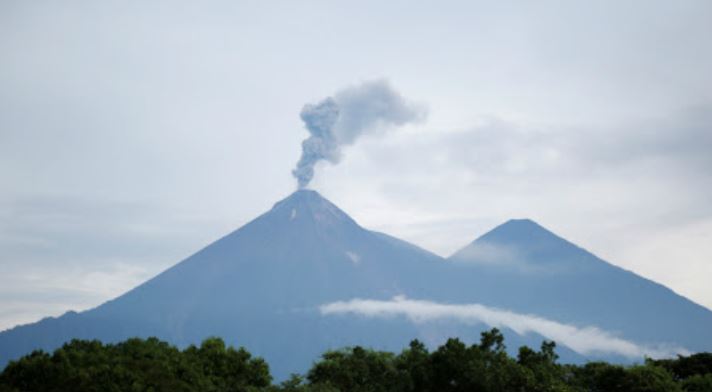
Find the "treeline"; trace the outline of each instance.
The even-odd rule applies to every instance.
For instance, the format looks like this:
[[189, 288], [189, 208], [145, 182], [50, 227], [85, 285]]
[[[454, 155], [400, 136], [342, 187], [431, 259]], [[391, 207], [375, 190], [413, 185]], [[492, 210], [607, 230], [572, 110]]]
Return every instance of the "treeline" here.
[[582, 366], [558, 364], [554, 342], [543, 342], [539, 351], [522, 346], [515, 359], [506, 353], [503, 335], [496, 329], [483, 333], [479, 344], [468, 345], [452, 338], [432, 352], [417, 340], [399, 354], [356, 347], [326, 352], [304, 376], [295, 375], [287, 381], [274, 385], [266, 362], [243, 349], [228, 348], [220, 338], [207, 339], [198, 347], [194, 345], [182, 350], [156, 339], [132, 339], [116, 344], [103, 344], [98, 341], [73, 340], [51, 354], [36, 351], [16, 361], [10, 362], [0, 375], [0, 392], [68, 391], [83, 392], [143, 391], [166, 392], [198, 391], [203, 392], [239, 391], [290, 392], [431, 391], [435, 392], [484, 391], [602, 391], [610, 392], [661, 391], [712, 391], [712, 354], [705, 353], [665, 360], [647, 360], [645, 364], [627, 367], [600, 362], [588, 363]]

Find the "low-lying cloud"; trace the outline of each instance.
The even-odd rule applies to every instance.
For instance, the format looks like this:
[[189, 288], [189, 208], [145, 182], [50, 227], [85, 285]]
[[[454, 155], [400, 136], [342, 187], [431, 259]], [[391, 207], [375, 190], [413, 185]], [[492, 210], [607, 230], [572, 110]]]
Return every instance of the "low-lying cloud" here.
[[446, 304], [422, 300], [408, 299], [402, 296], [398, 296], [389, 301], [379, 300], [355, 299], [330, 303], [320, 306], [320, 311], [323, 315], [354, 314], [370, 317], [389, 317], [404, 316], [416, 323], [423, 323], [445, 319], [469, 324], [483, 323], [491, 327], [508, 328], [521, 335], [536, 333], [565, 346], [583, 355], [600, 353], [615, 354], [631, 358], [653, 357], [654, 358], [669, 357], [679, 353], [686, 354], [687, 350], [677, 347], [647, 347], [615, 336], [611, 333], [592, 326], [580, 327], [558, 322], [534, 315], [524, 314], [489, 307], [479, 304]]
[[527, 264], [524, 257], [518, 253], [518, 249], [514, 247], [509, 247], [494, 243], [479, 241], [478, 243], [469, 245], [455, 253], [452, 257], [453, 262], [505, 268], [507, 267], [519, 270], [525, 270], [536, 267]]
[[468, 245], [451, 256], [450, 260], [457, 263], [482, 266], [487, 268], [505, 270], [512, 273], [535, 275], [557, 275], [576, 272], [581, 266], [574, 267], [569, 263], [556, 258], [547, 258], [536, 262], [532, 262], [527, 255], [520, 254], [520, 250], [516, 247], [494, 242], [490, 242], [480, 239], [476, 243]]

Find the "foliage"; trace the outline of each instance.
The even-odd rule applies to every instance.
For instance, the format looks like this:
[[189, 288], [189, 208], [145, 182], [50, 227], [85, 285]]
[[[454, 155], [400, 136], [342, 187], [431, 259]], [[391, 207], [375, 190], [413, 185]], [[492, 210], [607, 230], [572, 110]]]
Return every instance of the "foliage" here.
[[191, 346], [182, 351], [155, 338], [130, 340], [117, 344], [103, 344], [97, 341], [73, 340], [55, 351], [52, 355], [39, 351], [33, 353], [9, 364], [0, 376], [0, 392], [3, 388], [25, 392], [44, 391], [110, 392], [115, 391], [207, 391], [242, 391], [270, 386], [271, 379], [267, 365], [262, 359], [253, 359], [245, 349], [226, 348], [221, 339], [213, 338], [205, 340], [200, 347]]
[[297, 375], [273, 386], [267, 365], [261, 358], [253, 358], [247, 350], [229, 347], [219, 338], [206, 339], [200, 346], [191, 346], [181, 350], [155, 338], [127, 340], [117, 344], [104, 344], [98, 341], [73, 340], [50, 354], [38, 350], [9, 364], [0, 375], [0, 392], [67, 391], [91, 391], [214, 392], [231, 391], [298, 392], [376, 392], [385, 391], [406, 392], [515, 391], [630, 392], [680, 391], [693, 392], [712, 391], [712, 354], [704, 353], [664, 360], [648, 360], [642, 365], [627, 367], [600, 362], [592, 362], [582, 365], [559, 365], [554, 342], [544, 341], [538, 351], [521, 346], [515, 359], [507, 354], [503, 335], [496, 329], [483, 332], [479, 343], [469, 345], [457, 339], [450, 339], [432, 352], [420, 341], [415, 340], [399, 354], [373, 350], [357, 346], [324, 353], [305, 376]]

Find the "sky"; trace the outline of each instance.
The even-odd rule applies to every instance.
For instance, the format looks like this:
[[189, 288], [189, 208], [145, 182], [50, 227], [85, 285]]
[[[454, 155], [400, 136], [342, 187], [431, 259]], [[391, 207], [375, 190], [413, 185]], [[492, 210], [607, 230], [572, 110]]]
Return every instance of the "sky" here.
[[7, 0], [0, 2], [0, 329], [99, 305], [142, 282], [259, 215], [297, 188], [291, 173], [302, 153], [301, 142], [310, 135], [300, 117], [303, 106], [378, 80], [423, 110], [422, 119], [383, 132], [369, 133], [342, 148], [339, 163], [318, 162], [310, 185], [365, 227], [398, 236], [445, 257], [509, 218], [529, 218], [611, 263], [661, 283], [696, 302], [712, 308], [712, 115], [712, 4], [708, 1], [540, 1], [536, 2], [420, 1], [283, 1], [75, 1], [67, 2]]

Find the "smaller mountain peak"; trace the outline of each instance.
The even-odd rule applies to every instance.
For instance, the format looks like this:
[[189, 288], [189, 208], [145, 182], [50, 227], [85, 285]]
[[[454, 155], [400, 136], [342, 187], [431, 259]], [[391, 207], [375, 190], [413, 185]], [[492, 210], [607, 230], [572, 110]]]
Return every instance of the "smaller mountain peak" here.
[[519, 218], [517, 219], [510, 219], [503, 223], [497, 228], [509, 228], [530, 229], [538, 229], [547, 230], [531, 219], [527, 218]]
[[536, 222], [529, 218], [513, 218], [508, 220], [504, 223], [502, 225], [510, 224], [519, 225], [532, 225], [530, 224], [538, 225]]
[[540, 258], [552, 261], [561, 259], [563, 254], [573, 257], [577, 257], [584, 253], [589, 253], [568, 241], [530, 219], [511, 219], [481, 236], [456, 254], [473, 247], [484, 247], [490, 250], [494, 247], [500, 250], [507, 249], [509, 253], [528, 254], [534, 259]]
[[475, 262], [490, 266], [497, 265], [512, 268], [526, 272], [559, 271], [572, 266], [571, 260], [579, 260], [589, 253], [562, 238], [530, 219], [510, 219], [481, 236], [471, 243], [458, 251], [450, 257], [451, 260], [460, 261]]
[[557, 237], [556, 235], [533, 220], [526, 218], [521, 219], [511, 219], [500, 225], [484, 235], [483, 238], [502, 237], [523, 239], [524, 238], [534, 238], [539, 239]]

